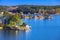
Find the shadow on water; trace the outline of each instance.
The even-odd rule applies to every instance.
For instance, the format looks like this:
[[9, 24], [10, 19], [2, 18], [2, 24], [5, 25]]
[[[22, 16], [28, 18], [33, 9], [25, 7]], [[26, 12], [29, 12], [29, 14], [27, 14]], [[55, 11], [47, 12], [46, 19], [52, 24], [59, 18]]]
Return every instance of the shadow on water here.
[[22, 31], [14, 30], [0, 30], [0, 36], [1, 34], [0, 39], [1, 40], [26, 40], [26, 31]]

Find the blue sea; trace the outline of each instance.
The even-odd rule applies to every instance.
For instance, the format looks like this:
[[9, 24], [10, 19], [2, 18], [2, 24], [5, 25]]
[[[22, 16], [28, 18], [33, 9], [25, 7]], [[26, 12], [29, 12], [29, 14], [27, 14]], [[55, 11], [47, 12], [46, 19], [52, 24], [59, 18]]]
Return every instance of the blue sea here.
[[45, 19], [47, 20], [43, 19], [45, 20], [36, 19], [30, 18], [32, 19], [23, 19], [23, 23], [24, 22], [29, 25], [31, 26], [30, 30], [23, 31], [19, 31], [15, 30], [17, 31], [11, 30], [8, 31], [8, 30], [3, 31], [5, 30], [0, 30], [0, 40], [60, 40], [60, 15], [56, 14], [52, 14], [51, 16], [53, 17], [50, 19]]

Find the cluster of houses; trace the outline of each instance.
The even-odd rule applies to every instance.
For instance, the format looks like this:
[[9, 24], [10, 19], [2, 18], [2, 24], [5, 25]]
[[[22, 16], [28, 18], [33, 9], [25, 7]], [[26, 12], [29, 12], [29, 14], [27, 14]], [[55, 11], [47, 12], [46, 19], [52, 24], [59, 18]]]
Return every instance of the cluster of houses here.
[[[44, 15], [53, 14], [60, 13], [60, 9], [58, 8], [54, 8], [56, 9], [49, 9], [51, 10], [45, 9], [39, 9], [38, 13], [33, 13], [34, 15], [37, 14], [38, 17], [40, 14]], [[25, 16], [25, 13], [23, 12], [19, 11], [21, 10], [16, 10], [19, 8], [17, 7], [9, 7], [5, 10], [8, 12], [13, 14], [13, 16], [16, 12], [17, 13], [21, 14], [21, 17], [24, 18]], [[26, 14], [28, 14], [29, 17], [33, 16], [31, 14], [31, 12], [29, 12], [27, 13]], [[0, 12], [0, 16], [3, 16], [1, 15], [5, 12]], [[28, 18], [27, 16], [26, 18]]]
[[[52, 17], [48, 14], [53, 14], [58, 13], [59, 14], [60, 13], [60, 9], [59, 8], [47, 10], [46, 8], [46, 10], [42, 9], [39, 9], [38, 13], [33, 13], [33, 17], [32, 15], [29, 11], [27, 14], [25, 14], [22, 12], [19, 11], [21, 10], [17, 10], [17, 11], [15, 10], [19, 7], [9, 7], [8, 9], [7, 7], [6, 13], [7, 12], [12, 15], [16, 15], [17, 12], [20, 17], [20, 19], [25, 18], [29, 18], [27, 19], [31, 18], [35, 18], [44, 19], [50, 19]], [[9, 24], [10, 17], [9, 19], [9, 16], [11, 15], [5, 14], [5, 12], [0, 12], [0, 27], [4, 25], [2, 24]], [[21, 21], [18, 23], [21, 24], [22, 23], [23, 24]], [[13, 11], [14, 10], [16, 11]], [[19, 14], [19, 12], [20, 12], [20, 13]], [[5, 16], [4, 17], [4, 15], [5, 15]], [[7, 15], [7, 16], [6, 17], [6, 15]]]
[[[38, 13], [35, 13], [39, 15], [39, 14], [43, 14], [43, 15], [47, 14], [51, 14], [60, 13], [60, 8], [57, 8], [48, 10], [46, 9], [47, 10], [44, 9], [39, 9]], [[19, 13], [20, 12], [22, 19], [24, 17], [24, 13], [22, 12], [19, 11], [21, 10], [15, 10], [19, 7], [10, 7], [6, 9], [6, 11], [13, 14], [13, 16], [15, 12], [16, 14], [16, 12]], [[0, 12], [0, 19], [2, 18], [4, 12]], [[30, 16], [32, 15], [30, 15], [31, 13], [30, 12], [26, 13]], [[34, 12], [33, 14], [35, 14]], [[14, 11], [13, 12], [13, 10], [14, 10]], [[1, 21], [2, 20], [0, 20], [0, 21]]]

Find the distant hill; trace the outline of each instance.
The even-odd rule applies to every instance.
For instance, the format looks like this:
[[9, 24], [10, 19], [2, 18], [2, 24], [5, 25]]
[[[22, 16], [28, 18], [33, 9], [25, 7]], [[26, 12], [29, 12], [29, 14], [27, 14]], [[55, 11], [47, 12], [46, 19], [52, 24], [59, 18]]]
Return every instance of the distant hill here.
[[[38, 12], [40, 8], [41, 9], [46, 9], [44, 10], [48, 9], [47, 10], [53, 9], [60, 8], [60, 5], [54, 6], [46, 6], [40, 5], [42, 6], [36, 5], [22, 5], [10, 6], [4, 6], [0, 5], [0, 11], [11, 11], [11, 9], [9, 10], [6, 9], [10, 9], [8, 8], [12, 7], [12, 10], [15, 11], [19, 11], [26, 12], [30, 12], [31, 10], [32, 14], [34, 12]], [[15, 9], [14, 10], [15, 7], [19, 7]]]

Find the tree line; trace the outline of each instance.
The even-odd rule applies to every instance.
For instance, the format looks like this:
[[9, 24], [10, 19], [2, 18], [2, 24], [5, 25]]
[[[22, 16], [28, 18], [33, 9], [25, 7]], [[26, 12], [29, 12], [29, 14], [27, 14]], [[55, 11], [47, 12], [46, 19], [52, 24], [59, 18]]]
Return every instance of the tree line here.
[[[38, 13], [39, 9], [49, 10], [53, 9], [60, 8], [59, 4], [58, 6], [44, 6], [32, 5], [21, 5], [11, 6], [1, 6], [0, 4], [0, 12], [5, 11], [7, 11], [7, 8], [12, 7], [16, 7], [17, 6], [18, 8], [14, 10], [11, 11], [13, 12], [21, 12], [28, 13], [29, 12], [34, 13]], [[8, 10], [10, 11], [12, 10]]]

